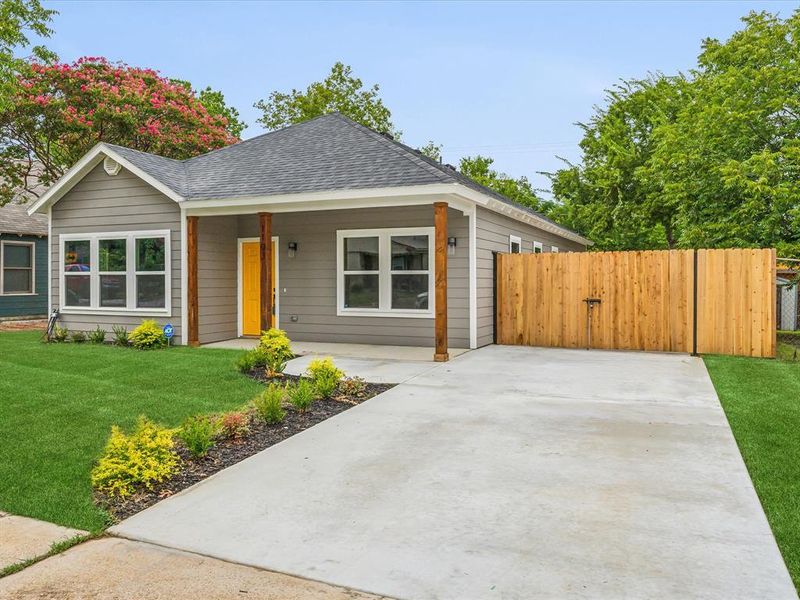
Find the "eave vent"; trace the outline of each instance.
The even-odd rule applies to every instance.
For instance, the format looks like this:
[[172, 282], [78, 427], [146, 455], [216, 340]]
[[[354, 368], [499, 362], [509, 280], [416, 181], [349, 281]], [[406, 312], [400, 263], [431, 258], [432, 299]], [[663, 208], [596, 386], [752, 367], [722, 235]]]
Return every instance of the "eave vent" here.
[[118, 174], [121, 169], [121, 165], [115, 160], [109, 157], [106, 157], [103, 162], [104, 169], [109, 176], [114, 176]]

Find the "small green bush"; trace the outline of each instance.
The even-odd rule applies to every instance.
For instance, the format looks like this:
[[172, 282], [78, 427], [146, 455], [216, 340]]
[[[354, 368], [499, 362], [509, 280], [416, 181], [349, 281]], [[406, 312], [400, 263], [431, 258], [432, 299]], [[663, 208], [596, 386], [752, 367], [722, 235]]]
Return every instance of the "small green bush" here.
[[167, 346], [167, 339], [162, 330], [154, 320], [146, 319], [130, 333], [129, 338], [134, 347], [141, 350], [161, 348]]
[[52, 336], [53, 340], [60, 343], [65, 342], [68, 338], [69, 334], [69, 330], [65, 327], [63, 327], [56, 325], [54, 328]]
[[106, 330], [102, 329], [98, 325], [93, 331], [89, 332], [88, 337], [89, 341], [94, 344], [100, 344], [104, 343], [106, 335]]
[[224, 414], [219, 422], [222, 435], [227, 438], [241, 438], [249, 432], [249, 421], [248, 414], [244, 412], [232, 412]]
[[205, 456], [210, 449], [215, 445], [215, 439], [220, 433], [220, 427], [218, 419], [202, 415], [188, 418], [177, 432], [177, 436], [193, 456], [198, 457]]
[[239, 356], [236, 362], [236, 368], [240, 373], [247, 374], [251, 372], [256, 366], [255, 357], [252, 351], [248, 351]]
[[77, 343], [82, 343], [86, 341], [87, 337], [85, 332], [81, 331], [76, 331], [71, 334], [71, 338], [72, 342]]
[[94, 488], [111, 496], [125, 497], [133, 493], [139, 485], [151, 490], [154, 485], [169, 478], [179, 470], [180, 459], [174, 449], [173, 431], [159, 426], [142, 416], [131, 435], [126, 435], [119, 427], [114, 426], [101, 458], [91, 473], [91, 481]]
[[114, 344], [118, 346], [129, 346], [129, 334], [125, 326], [119, 325], [113, 325], [112, 329], [114, 336]]
[[329, 357], [312, 360], [307, 368], [307, 372], [311, 378], [319, 396], [323, 398], [327, 398], [331, 396], [344, 376], [344, 373], [334, 365], [333, 360]]
[[364, 395], [367, 388], [367, 384], [365, 380], [359, 377], [349, 377], [341, 380], [338, 385], [339, 392], [343, 395], [349, 397], [360, 397]]
[[301, 379], [295, 384], [287, 387], [288, 401], [301, 413], [305, 412], [311, 405], [316, 398], [318, 390], [316, 390], [315, 385], [310, 381], [306, 379]]
[[267, 423], [272, 424], [281, 422], [285, 418], [286, 413], [283, 407], [283, 401], [286, 393], [284, 388], [276, 383], [268, 385], [264, 392], [255, 398], [253, 402], [257, 415]]
[[262, 333], [259, 344], [258, 351], [255, 355], [259, 358], [263, 355], [268, 376], [276, 376], [281, 374], [284, 370], [287, 362], [294, 357], [291, 347], [290, 341], [283, 330], [272, 328]]

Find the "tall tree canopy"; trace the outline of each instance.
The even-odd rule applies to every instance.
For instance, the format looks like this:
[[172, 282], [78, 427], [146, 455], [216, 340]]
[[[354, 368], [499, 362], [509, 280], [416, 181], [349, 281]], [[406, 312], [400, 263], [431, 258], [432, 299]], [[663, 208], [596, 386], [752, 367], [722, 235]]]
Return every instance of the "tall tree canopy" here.
[[478, 155], [474, 157], [465, 157], [460, 160], [459, 171], [476, 182], [504, 195], [510, 199], [540, 212], [549, 212], [551, 208], [550, 203], [545, 201], [538, 197], [534, 189], [526, 177], [514, 178], [503, 173], [498, 172], [491, 168], [494, 161], [490, 158]]
[[267, 99], [262, 99], [255, 104], [256, 108], [262, 111], [262, 116], [258, 120], [266, 129], [273, 130], [334, 112], [339, 112], [353, 120], [374, 130], [399, 137], [400, 132], [396, 130], [391, 120], [391, 113], [379, 96], [379, 86], [375, 84], [368, 88], [364, 88], [363, 82], [352, 74], [352, 68], [337, 61], [333, 66], [330, 73], [323, 81], [311, 83], [304, 92], [294, 89], [288, 93], [273, 91]]
[[189, 91], [196, 95], [201, 104], [203, 105], [210, 115], [222, 117], [226, 120], [226, 128], [231, 135], [235, 138], [240, 138], [243, 131], [247, 128], [247, 124], [240, 119], [240, 114], [236, 108], [226, 104], [223, 92], [214, 90], [209, 86], [197, 92], [194, 91], [190, 82], [178, 79], [170, 79], [171, 82], [183, 85]]
[[800, 254], [800, 11], [784, 20], [766, 13], [752, 13], [743, 19], [744, 27], [725, 42], [705, 39], [697, 67], [684, 76], [655, 76], [643, 81], [630, 81], [609, 92], [607, 107], [596, 109], [595, 116], [583, 127], [582, 160], [551, 175], [554, 195], [560, 203], [550, 214], [593, 238], [600, 248], [617, 249], [674, 247], [777, 246], [782, 254]]
[[19, 73], [27, 69], [28, 61], [16, 55], [21, 50], [28, 50], [32, 56], [41, 62], [51, 62], [56, 59], [54, 54], [41, 45], [30, 46], [28, 35], [33, 34], [43, 37], [48, 37], [53, 33], [48, 24], [56, 11], [43, 8], [39, 0], [0, 0], [0, 110], [7, 108], [11, 103]]
[[137, 68], [99, 58], [83, 58], [72, 64], [50, 64], [32, 63], [15, 86], [12, 106], [0, 113], [0, 204], [9, 202], [19, 190], [36, 196], [34, 175], [38, 176], [41, 184], [50, 185], [96, 143], [103, 141], [182, 160], [233, 143], [238, 140], [229, 130], [227, 116], [211, 113], [188, 86], [165, 79], [153, 70]]

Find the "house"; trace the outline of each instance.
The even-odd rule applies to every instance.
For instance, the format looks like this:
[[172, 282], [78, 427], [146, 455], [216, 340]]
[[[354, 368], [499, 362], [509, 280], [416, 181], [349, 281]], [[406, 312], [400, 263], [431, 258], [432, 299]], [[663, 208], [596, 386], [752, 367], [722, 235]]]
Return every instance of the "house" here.
[[23, 198], [0, 207], [0, 320], [35, 318], [45, 317], [48, 309], [48, 270], [47, 247], [48, 221], [46, 215], [28, 213], [29, 206]]
[[41, 197], [29, 212], [48, 214], [51, 226], [51, 306], [59, 309], [61, 323], [72, 329], [110, 328], [113, 323], [133, 327], [145, 316], [173, 324], [178, 343], [200, 344], [256, 334], [274, 324], [295, 340], [436, 347], [437, 359], [446, 361], [448, 348], [475, 348], [493, 342], [493, 252], [583, 251], [590, 241], [405, 146], [337, 114], [329, 114], [181, 162], [109, 144], [98, 144]]

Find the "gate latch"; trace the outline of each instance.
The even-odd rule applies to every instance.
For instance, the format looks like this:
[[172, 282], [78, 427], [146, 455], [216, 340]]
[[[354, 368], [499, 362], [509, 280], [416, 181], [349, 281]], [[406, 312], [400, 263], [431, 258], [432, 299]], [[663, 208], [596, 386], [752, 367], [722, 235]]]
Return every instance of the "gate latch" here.
[[587, 303], [589, 309], [593, 308], [595, 304], [600, 304], [602, 299], [598, 298], [585, 298], [583, 302]]

